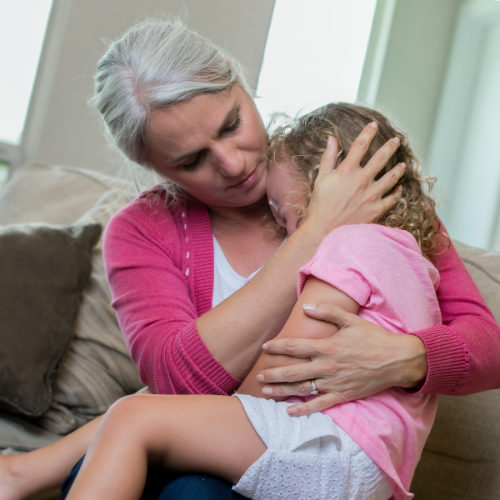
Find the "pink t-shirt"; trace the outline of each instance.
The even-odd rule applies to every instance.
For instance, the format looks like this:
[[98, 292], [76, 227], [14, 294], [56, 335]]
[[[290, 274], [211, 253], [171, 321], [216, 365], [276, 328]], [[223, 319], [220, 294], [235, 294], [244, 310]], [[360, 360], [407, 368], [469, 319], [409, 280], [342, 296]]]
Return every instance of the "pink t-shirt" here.
[[[359, 316], [395, 333], [415, 332], [441, 323], [441, 314], [435, 291], [439, 283], [439, 273], [433, 265], [423, 257], [414, 237], [408, 232], [373, 224], [366, 225], [344, 226], [335, 230], [324, 239], [313, 259], [299, 271], [298, 288], [299, 295], [309, 274], [336, 287], [360, 304]], [[328, 415], [359, 444], [367, 454], [392, 480], [395, 500], [409, 499], [414, 496], [408, 492], [413, 475], [433, 423], [437, 406], [437, 396], [425, 394], [410, 395], [396, 387], [366, 398], [334, 406], [322, 412]]]

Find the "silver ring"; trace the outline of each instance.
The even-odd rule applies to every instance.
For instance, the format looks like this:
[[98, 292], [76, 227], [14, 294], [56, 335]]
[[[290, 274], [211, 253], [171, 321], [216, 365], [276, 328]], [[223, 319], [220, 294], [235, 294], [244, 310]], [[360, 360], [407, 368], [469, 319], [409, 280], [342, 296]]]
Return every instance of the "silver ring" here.
[[320, 394], [319, 393], [316, 387], [314, 380], [310, 380], [311, 394], [316, 396]]

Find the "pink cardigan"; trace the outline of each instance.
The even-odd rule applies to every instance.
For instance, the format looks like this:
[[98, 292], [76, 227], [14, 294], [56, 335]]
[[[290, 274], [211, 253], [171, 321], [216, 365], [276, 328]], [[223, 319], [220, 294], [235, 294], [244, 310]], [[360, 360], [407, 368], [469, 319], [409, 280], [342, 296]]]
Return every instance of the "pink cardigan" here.
[[[197, 200], [190, 200], [173, 209], [166, 208], [162, 192], [152, 189], [141, 195], [114, 215], [108, 225], [104, 241], [104, 256], [106, 271], [118, 320], [133, 360], [139, 370], [141, 379], [153, 392], [161, 394], [227, 394], [240, 383], [215, 360], [201, 339], [196, 327], [196, 319], [211, 309], [213, 284], [213, 246], [210, 220], [205, 206]], [[455, 249], [451, 248], [440, 257], [438, 264], [441, 280], [437, 293], [444, 323], [414, 333], [426, 345], [429, 369], [422, 392], [442, 394], [463, 395], [500, 387], [500, 330]]]

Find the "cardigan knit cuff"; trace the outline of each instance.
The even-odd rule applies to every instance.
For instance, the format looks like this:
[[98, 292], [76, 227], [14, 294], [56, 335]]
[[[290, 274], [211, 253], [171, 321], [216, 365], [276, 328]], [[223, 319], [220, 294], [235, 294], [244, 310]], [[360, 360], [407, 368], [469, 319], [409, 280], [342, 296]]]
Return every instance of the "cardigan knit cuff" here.
[[[189, 356], [192, 363], [190, 366], [185, 366], [183, 371], [196, 367], [196, 371], [203, 376], [196, 377], [196, 389], [198, 394], [227, 394], [238, 385], [242, 382], [233, 376], [222, 367], [212, 355], [202, 340], [196, 327], [196, 322], [194, 322], [183, 331], [181, 342]], [[181, 374], [181, 376], [191, 376], [192, 373]]]
[[413, 334], [421, 339], [425, 346], [427, 354], [428, 370], [426, 381], [419, 391], [405, 391], [411, 394], [418, 394], [422, 393], [435, 394], [449, 394], [453, 393], [458, 384], [462, 381], [468, 369], [469, 359], [468, 353], [466, 347], [462, 341], [450, 328], [443, 325], [437, 325], [430, 328], [422, 330]]

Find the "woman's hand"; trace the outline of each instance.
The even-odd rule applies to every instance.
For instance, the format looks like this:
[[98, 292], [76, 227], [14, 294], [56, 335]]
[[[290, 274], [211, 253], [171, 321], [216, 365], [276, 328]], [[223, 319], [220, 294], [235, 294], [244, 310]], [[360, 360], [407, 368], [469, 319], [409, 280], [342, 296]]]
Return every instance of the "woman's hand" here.
[[353, 143], [347, 156], [342, 163], [335, 169], [338, 153], [338, 145], [336, 139], [331, 137], [327, 148], [322, 158], [310, 203], [308, 209], [307, 224], [312, 224], [326, 235], [334, 229], [343, 225], [375, 222], [391, 208], [395, 205], [401, 195], [401, 188], [395, 186], [404, 174], [405, 170], [404, 164], [399, 164], [375, 182], [375, 178], [384, 167], [399, 147], [399, 139], [391, 139], [375, 153], [363, 169], [360, 165], [378, 129], [377, 123], [367, 125]]
[[426, 377], [428, 368], [424, 344], [417, 336], [392, 333], [338, 307], [326, 304], [320, 304], [314, 310], [303, 308], [307, 315], [313, 318], [332, 323], [339, 327], [339, 331], [331, 337], [317, 340], [309, 339], [284, 339], [272, 340], [263, 345], [268, 354], [288, 355], [299, 358], [310, 358], [311, 362], [264, 370], [256, 377], [262, 382], [269, 384], [264, 387], [263, 392], [274, 396], [311, 395], [310, 381], [314, 380], [318, 391], [325, 394], [306, 403], [289, 406], [289, 414], [297, 416], [306, 415], [323, 410], [336, 404], [369, 396], [388, 388], [398, 386], [409, 388], [421, 387]]

